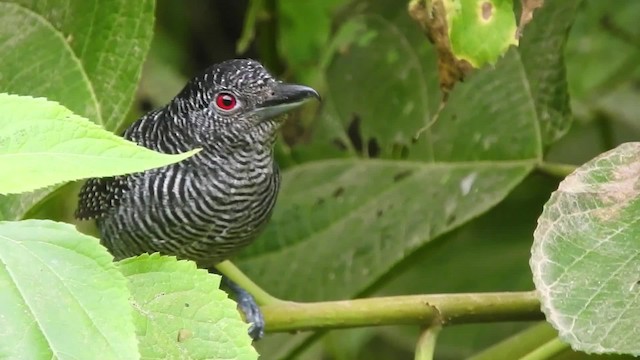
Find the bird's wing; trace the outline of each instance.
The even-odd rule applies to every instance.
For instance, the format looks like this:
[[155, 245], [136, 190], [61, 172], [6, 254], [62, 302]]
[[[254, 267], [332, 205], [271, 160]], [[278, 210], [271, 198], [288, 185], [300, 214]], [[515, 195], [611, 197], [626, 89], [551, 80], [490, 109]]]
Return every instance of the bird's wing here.
[[124, 193], [128, 190], [128, 186], [124, 176], [118, 177], [94, 178], [88, 180], [81, 189], [79, 195], [79, 202], [75, 213], [75, 217], [82, 220], [99, 218], [107, 212], [111, 208], [117, 205]]
[[[110, 209], [118, 205], [119, 201], [129, 189], [129, 185], [130, 175], [124, 175], [115, 177], [93, 178], [89, 179], [80, 190], [78, 206], [75, 213], [75, 217], [82, 220], [95, 219], [99, 218], [106, 214]], [[147, 133], [146, 137], [140, 134], [145, 126], [149, 128], [149, 123], [155, 122], [162, 113], [162, 109], [157, 109], [146, 114], [136, 121], [124, 132], [123, 137], [140, 145], [155, 150], [154, 145], [156, 141], [152, 133]]]

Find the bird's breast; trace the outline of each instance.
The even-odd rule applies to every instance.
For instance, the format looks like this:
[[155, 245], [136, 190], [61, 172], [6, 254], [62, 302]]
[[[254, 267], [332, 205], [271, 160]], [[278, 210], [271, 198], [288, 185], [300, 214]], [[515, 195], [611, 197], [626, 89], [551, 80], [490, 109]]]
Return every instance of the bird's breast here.
[[129, 197], [108, 217], [104, 219], [102, 229], [106, 245], [120, 257], [132, 256], [144, 252], [158, 252], [204, 263], [213, 263], [225, 259], [257, 237], [268, 221], [276, 201], [280, 181], [278, 169], [270, 156], [249, 158], [223, 159], [214, 157], [198, 161], [197, 166], [188, 164], [177, 164], [145, 173], [132, 181]]

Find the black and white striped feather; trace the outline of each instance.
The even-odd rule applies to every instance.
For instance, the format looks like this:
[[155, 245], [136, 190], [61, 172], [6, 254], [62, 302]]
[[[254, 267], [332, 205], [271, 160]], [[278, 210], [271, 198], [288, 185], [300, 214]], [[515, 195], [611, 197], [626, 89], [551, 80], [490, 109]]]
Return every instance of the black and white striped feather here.
[[76, 217], [83, 219], [96, 219], [104, 245], [119, 259], [147, 252], [158, 252], [196, 261], [202, 266], [210, 266], [227, 258], [256, 238], [267, 223], [276, 201], [280, 181], [278, 168], [273, 159], [273, 144], [281, 119], [256, 122], [243, 111], [226, 116], [216, 113], [211, 107], [212, 97], [220, 88], [231, 91], [238, 95], [247, 111], [269, 92], [269, 88], [276, 82], [259, 63], [248, 60], [233, 60], [214, 66], [192, 80], [178, 96], [165, 107], [145, 115], [125, 131], [124, 137], [150, 149], [166, 153], [178, 153], [197, 148], [203, 148], [198, 154], [181, 162], [157, 169], [119, 177], [89, 179], [81, 190]]

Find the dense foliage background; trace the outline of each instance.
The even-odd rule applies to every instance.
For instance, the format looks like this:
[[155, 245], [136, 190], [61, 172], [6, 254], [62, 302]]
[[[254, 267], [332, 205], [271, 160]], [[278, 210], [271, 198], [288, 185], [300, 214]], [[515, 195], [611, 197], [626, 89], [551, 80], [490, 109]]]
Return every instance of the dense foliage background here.
[[[267, 290], [285, 299], [324, 300], [361, 296], [425, 293], [528, 290], [533, 288], [529, 259], [533, 231], [544, 203], [562, 178], [531, 169], [527, 164], [512, 170], [505, 164], [543, 157], [545, 161], [579, 165], [622, 142], [638, 139], [640, 34], [634, 20], [640, 13], [637, 2], [547, 1], [526, 30], [520, 51], [513, 49], [494, 67], [481, 70], [455, 89], [448, 108], [428, 134], [415, 144], [410, 139], [437, 109], [439, 98], [435, 55], [417, 24], [407, 15], [405, 5], [386, 1], [265, 1], [256, 1], [255, 42], [240, 56], [257, 57], [283, 78], [319, 87], [325, 99], [319, 116], [303, 112], [288, 122], [279, 162], [295, 174], [297, 165], [323, 158], [377, 158], [464, 163], [467, 168], [456, 174], [457, 165], [429, 168], [390, 162], [387, 168], [359, 170], [355, 164], [344, 165], [349, 169], [320, 169], [305, 176], [292, 176], [272, 225], [266, 235], [244, 253], [239, 265]], [[139, 92], [139, 104], [157, 106], [171, 97], [189, 75], [210, 63], [238, 55], [235, 51], [247, 17], [246, 2], [192, 1], [189, 6], [159, 0], [157, 29]], [[298, 358], [371, 359], [412, 358], [419, 328], [391, 327], [333, 331], [323, 336]], [[461, 359], [528, 325], [509, 323], [445, 328], [439, 339], [436, 359]], [[279, 335], [268, 337], [257, 346], [266, 359], [284, 355], [307, 335]], [[530, 102], [538, 80], [559, 88], [542, 88], [534, 96], [553, 103], [560, 114], [531, 114]], [[478, 172], [478, 196], [466, 203], [454, 195], [459, 185], [473, 170]], [[396, 188], [391, 178], [405, 172], [415, 174]], [[541, 123], [543, 144], [536, 144], [535, 122]], [[571, 108], [562, 108], [569, 98], [562, 88], [566, 80]], [[336, 196], [341, 185], [346, 191]]]
[[[0, 91], [49, 97], [110, 130], [120, 131], [146, 111], [168, 102], [192, 75], [215, 62], [234, 57], [257, 58], [281, 79], [313, 86], [323, 95], [323, 104], [306, 107], [288, 119], [277, 147], [277, 158], [284, 171], [284, 186], [272, 222], [263, 236], [237, 258], [237, 264], [265, 289], [279, 298], [301, 301], [322, 301], [385, 295], [530, 290], [534, 288], [529, 262], [534, 230], [544, 205], [572, 165], [578, 166], [623, 142], [639, 139], [640, 83], [640, 2], [629, 0], [621, 1], [575, 0], [547, 1], [526, 29], [518, 47], [513, 47], [494, 65], [476, 71], [454, 88], [436, 123], [430, 124], [441, 103], [436, 53], [417, 24], [409, 17], [405, 2], [348, 0], [156, 1], [154, 32], [131, 110], [126, 105], [135, 88], [135, 63], [117, 58], [129, 50], [141, 62], [152, 30], [143, 24], [154, 16], [152, 2], [142, 1], [123, 15], [115, 1], [111, 13], [119, 17], [123, 36], [141, 40], [122, 49], [110, 49], [110, 34], [93, 34], [84, 27], [96, 19], [78, 17], [74, 23], [57, 24], [55, 8], [37, 10], [51, 15], [49, 21], [68, 30], [67, 42], [81, 55], [93, 93], [74, 83], [73, 65], [67, 73], [47, 73], [45, 65], [22, 70], [17, 54], [73, 62], [43, 45], [60, 39], [41, 38], [41, 43], [3, 53], [0, 62]], [[270, 335], [255, 345], [263, 359], [412, 359], [420, 329], [412, 325], [325, 332]], [[442, 330], [435, 353], [438, 359], [464, 359], [534, 324], [514, 323], [459, 325]], [[38, 203], [48, 192], [3, 197], [0, 208], [3, 219], [34, 217], [72, 222], [78, 184], [70, 184]], [[10, 1], [0, 3], [0, 45], [17, 31], [8, 25], [22, 14]], [[541, 345], [556, 335], [547, 324], [536, 333]], [[553, 358], [564, 359], [587, 358], [585, 354], [566, 350]], [[119, 69], [117, 79], [102, 69]], [[415, 140], [416, 133], [426, 125], [430, 126]], [[68, 91], [57, 91], [63, 83]]]

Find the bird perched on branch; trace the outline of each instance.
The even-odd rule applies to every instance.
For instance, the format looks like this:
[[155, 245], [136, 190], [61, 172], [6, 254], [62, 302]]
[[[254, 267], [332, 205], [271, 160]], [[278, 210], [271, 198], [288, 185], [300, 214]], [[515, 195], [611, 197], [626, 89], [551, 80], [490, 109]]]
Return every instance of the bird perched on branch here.
[[[273, 146], [285, 113], [312, 98], [319, 98], [318, 93], [310, 87], [283, 83], [274, 79], [262, 65], [254, 60], [228, 60], [212, 66], [188, 82], [182, 91], [164, 107], [144, 115], [125, 131], [124, 137], [142, 146], [164, 153], [180, 153], [196, 148], [203, 149], [195, 155], [176, 164], [129, 175], [88, 180], [80, 192], [76, 217], [80, 219], [95, 219], [101, 233], [101, 240], [117, 259], [155, 252], [195, 261], [199, 267], [210, 269], [219, 262], [227, 259], [256, 238], [268, 222], [279, 190], [279, 171], [273, 157]], [[261, 337], [263, 325], [258, 307], [248, 293], [238, 289], [238, 302], [248, 321], [253, 323], [250, 332], [254, 338]]]

